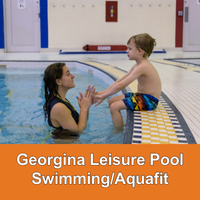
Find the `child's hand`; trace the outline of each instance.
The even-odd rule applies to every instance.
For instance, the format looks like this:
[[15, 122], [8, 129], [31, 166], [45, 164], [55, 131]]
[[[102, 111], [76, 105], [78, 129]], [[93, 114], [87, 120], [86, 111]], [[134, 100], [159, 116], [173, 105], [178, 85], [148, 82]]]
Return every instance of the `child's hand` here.
[[[102, 97], [102, 95], [95, 95], [95, 102], [96, 103], [95, 106], [98, 106], [101, 103], [103, 102], [104, 98]], [[97, 102], [97, 103], [96, 102]]]
[[103, 93], [103, 91], [99, 91], [101, 92], [95, 92], [95, 95], [102, 95]]

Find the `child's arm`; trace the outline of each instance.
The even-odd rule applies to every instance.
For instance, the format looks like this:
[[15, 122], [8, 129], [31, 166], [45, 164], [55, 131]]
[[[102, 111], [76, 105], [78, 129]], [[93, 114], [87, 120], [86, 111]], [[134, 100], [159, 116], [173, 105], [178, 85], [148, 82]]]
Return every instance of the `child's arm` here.
[[135, 69], [131, 71], [131, 73], [122, 80], [120, 82], [116, 82], [116, 84], [115, 84], [107, 90], [101, 95], [96, 95], [95, 98], [97, 103], [94, 105], [96, 106], [100, 104], [103, 100], [112, 95], [115, 94], [120, 91], [131, 83], [140, 76], [144, 73], [145, 73], [145, 67], [141, 65], [141, 66], [136, 67]]
[[97, 95], [101, 95], [107, 91], [112, 87], [123, 80], [128, 76], [130, 75], [130, 74], [136, 66], [136, 64], [129, 70], [130, 71], [121, 78], [116, 81], [110, 86], [106, 89], [103, 91], [94, 93]]

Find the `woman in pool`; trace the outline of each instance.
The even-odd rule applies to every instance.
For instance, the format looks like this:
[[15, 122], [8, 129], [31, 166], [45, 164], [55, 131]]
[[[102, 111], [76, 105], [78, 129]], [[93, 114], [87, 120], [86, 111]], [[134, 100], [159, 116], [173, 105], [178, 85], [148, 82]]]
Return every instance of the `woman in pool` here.
[[70, 72], [67, 66], [63, 63], [55, 63], [48, 66], [45, 71], [44, 74], [45, 99], [45, 103], [43, 107], [45, 114], [45, 119], [48, 118], [48, 125], [56, 129], [51, 133], [58, 138], [66, 138], [70, 136], [77, 135], [83, 132], [87, 125], [87, 121], [89, 112], [89, 109], [92, 104], [92, 96], [95, 92], [94, 85], [91, 89], [89, 85], [84, 94], [80, 93], [80, 97], [77, 97], [80, 110], [80, 116], [71, 104], [65, 97], [68, 90], [75, 87], [74, 80], [73, 82], [74, 76]]

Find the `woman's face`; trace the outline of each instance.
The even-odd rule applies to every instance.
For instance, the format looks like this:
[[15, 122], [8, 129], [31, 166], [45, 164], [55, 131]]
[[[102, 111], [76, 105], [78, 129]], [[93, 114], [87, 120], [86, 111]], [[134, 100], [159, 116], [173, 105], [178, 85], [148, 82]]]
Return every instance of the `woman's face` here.
[[75, 76], [71, 74], [69, 69], [65, 66], [63, 68], [63, 74], [60, 80], [59, 79], [59, 83], [60, 83], [62, 84], [58, 84], [64, 87], [69, 89], [75, 87], [74, 80], [73, 82], [74, 77]]

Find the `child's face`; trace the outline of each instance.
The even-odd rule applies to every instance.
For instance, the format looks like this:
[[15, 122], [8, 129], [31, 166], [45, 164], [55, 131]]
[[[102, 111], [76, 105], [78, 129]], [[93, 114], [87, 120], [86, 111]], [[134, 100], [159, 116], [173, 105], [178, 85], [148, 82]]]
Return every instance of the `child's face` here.
[[134, 40], [130, 40], [132, 41], [127, 45], [127, 53], [130, 61], [131, 60], [135, 60], [136, 59], [139, 52], [139, 51], [136, 46]]

